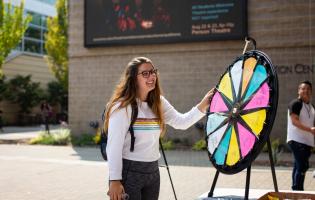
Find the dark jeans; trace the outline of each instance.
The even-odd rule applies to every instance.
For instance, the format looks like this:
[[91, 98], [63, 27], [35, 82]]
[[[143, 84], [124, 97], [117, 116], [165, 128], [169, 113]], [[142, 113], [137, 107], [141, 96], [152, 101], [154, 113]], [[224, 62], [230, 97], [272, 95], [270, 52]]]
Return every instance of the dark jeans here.
[[49, 134], [50, 134], [49, 125], [49, 117], [47, 116], [45, 117], [44, 117], [45, 131]]
[[125, 193], [129, 194], [129, 200], [158, 200], [160, 187], [160, 175], [158, 165], [158, 161], [150, 162], [144, 162], [134, 161], [123, 159], [123, 172], [122, 174], [123, 178], [122, 183], [124, 187]]
[[305, 174], [309, 167], [309, 160], [311, 153], [311, 147], [307, 145], [298, 142], [292, 141], [288, 143], [293, 153], [294, 157], [294, 165], [292, 175], [292, 179], [293, 181], [292, 186], [292, 190], [304, 190], [304, 184]]

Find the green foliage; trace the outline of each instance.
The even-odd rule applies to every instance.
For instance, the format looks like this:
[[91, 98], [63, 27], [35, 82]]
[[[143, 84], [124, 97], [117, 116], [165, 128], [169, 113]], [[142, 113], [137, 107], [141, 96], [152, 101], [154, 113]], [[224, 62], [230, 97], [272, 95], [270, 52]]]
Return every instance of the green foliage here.
[[68, 102], [68, 93], [62, 85], [57, 81], [52, 81], [48, 83], [47, 92], [47, 100], [51, 105], [60, 104], [61, 106], [61, 110], [67, 110]]
[[192, 150], [201, 151], [202, 150], [206, 150], [206, 141], [202, 139], [202, 140], [197, 141], [194, 145], [193, 144]]
[[279, 146], [280, 148], [280, 141], [278, 137], [277, 139], [273, 140], [271, 144], [273, 159], [274, 159], [274, 163], [277, 164], [278, 162], [279, 155], [283, 152], [280, 152]]
[[40, 83], [31, 81], [31, 75], [25, 76], [18, 75], [13, 78], [9, 80], [7, 90], [5, 94], [6, 98], [14, 103], [15, 103], [19, 104], [20, 108], [20, 113], [30, 113], [31, 108], [32, 108], [40, 103], [39, 102], [44, 98], [44, 92], [40, 87]]
[[70, 136], [70, 130], [68, 129], [62, 129], [58, 131], [48, 134], [47, 132], [43, 132], [39, 134], [39, 136], [30, 140], [29, 144], [35, 144], [54, 145], [66, 145], [70, 144], [71, 139]]
[[[279, 138], [272, 140], [271, 143], [271, 147], [273, 152], [277, 152], [279, 148], [280, 144], [280, 142]], [[262, 151], [264, 152], [268, 152], [268, 147], [267, 143], [266, 143], [263, 148]]]
[[47, 25], [48, 31], [46, 35], [46, 41], [45, 46], [47, 53], [46, 59], [51, 70], [56, 78], [62, 85], [67, 92], [68, 86], [68, 28], [68, 17], [67, 0], [57, 0], [56, 5], [57, 15], [52, 18], [48, 18]]
[[162, 139], [162, 145], [164, 150], [173, 150], [174, 149], [174, 145], [172, 141], [170, 140]]
[[95, 136], [93, 138], [94, 143], [96, 144], [100, 144], [101, 136], [101, 129], [99, 128], [97, 128]]
[[24, 1], [22, 0], [20, 6], [18, 7], [13, 7], [10, 3], [6, 3], [5, 4], [3, 0], [0, 0], [0, 77], [3, 76], [2, 68], [3, 62], [4, 64], [5, 59], [11, 51], [12, 49], [16, 47], [22, 38], [26, 30], [31, 19], [31, 17], [29, 16], [24, 17]]
[[0, 77], [0, 103], [4, 98], [5, 100], [5, 95], [8, 85], [7, 85], [5, 76], [1, 76], [3, 77]]
[[81, 134], [83, 135], [74, 136], [74, 134], [71, 138], [71, 141], [72, 145], [77, 146], [86, 146], [95, 145], [95, 141], [94, 139], [95, 135], [89, 134]]
[[278, 137], [277, 139], [273, 140], [271, 144], [272, 150], [274, 151], [278, 151], [280, 145], [280, 141]]
[[72, 144], [74, 146], [89, 146], [98, 144], [100, 139], [100, 133], [99, 135], [98, 131], [96, 135], [88, 134], [84, 134], [76, 136], [75, 135], [71, 135], [71, 131], [68, 129], [60, 129], [56, 131], [50, 131], [50, 134], [44, 131], [39, 134], [39, 136], [30, 140], [29, 144], [33, 144], [52, 145], [68, 145]]
[[[280, 148], [281, 146], [279, 138], [272, 140], [271, 143], [271, 148], [272, 154], [274, 161], [275, 166], [278, 162], [278, 159], [282, 153], [283, 149]], [[264, 146], [262, 151], [264, 152], [268, 152], [268, 145], [266, 142], [265, 146]]]

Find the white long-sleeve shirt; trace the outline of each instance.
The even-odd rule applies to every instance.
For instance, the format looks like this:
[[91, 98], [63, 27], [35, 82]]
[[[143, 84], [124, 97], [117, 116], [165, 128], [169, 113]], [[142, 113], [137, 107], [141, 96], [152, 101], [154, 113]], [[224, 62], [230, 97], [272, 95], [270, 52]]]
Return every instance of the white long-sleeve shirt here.
[[[131, 122], [131, 115], [132, 109], [130, 105], [125, 108], [117, 109], [121, 103], [118, 103], [112, 108], [109, 120], [108, 133], [108, 141], [106, 150], [108, 158], [109, 172], [110, 180], [122, 180], [122, 159], [126, 159], [130, 160], [148, 162], [156, 161], [160, 158], [159, 147], [159, 139], [161, 130], [156, 117], [146, 102], [138, 101], [138, 116], [133, 126], [135, 138], [134, 151], [130, 152], [131, 136], [128, 130]], [[177, 129], [186, 129], [188, 128], [202, 118], [205, 114], [200, 111], [197, 107], [193, 107], [189, 112], [183, 114], [178, 112], [174, 108], [165, 98], [161, 96], [161, 102], [165, 119], [165, 123]]]

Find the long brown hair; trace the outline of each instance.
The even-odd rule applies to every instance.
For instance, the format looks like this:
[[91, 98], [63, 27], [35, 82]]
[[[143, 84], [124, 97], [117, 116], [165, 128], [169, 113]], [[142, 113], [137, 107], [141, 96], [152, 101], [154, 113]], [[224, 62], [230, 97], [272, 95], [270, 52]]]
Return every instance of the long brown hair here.
[[[138, 69], [141, 64], [146, 63], [150, 63], [154, 68], [154, 66], [151, 60], [145, 57], [136, 57], [131, 60], [127, 65], [124, 72], [121, 77], [119, 84], [116, 87], [106, 107], [105, 119], [104, 124], [104, 130], [108, 130], [109, 119], [112, 107], [118, 102], [120, 102], [120, 106], [116, 109], [126, 108], [129, 105], [136, 104], [137, 92], [138, 88], [137, 85], [137, 81]], [[147, 101], [148, 105], [156, 116], [160, 125], [161, 129], [161, 135], [163, 136], [165, 132], [165, 125], [160, 96], [161, 96], [162, 92], [160, 87], [158, 73], [156, 79], [156, 84], [154, 89], [148, 93]]]

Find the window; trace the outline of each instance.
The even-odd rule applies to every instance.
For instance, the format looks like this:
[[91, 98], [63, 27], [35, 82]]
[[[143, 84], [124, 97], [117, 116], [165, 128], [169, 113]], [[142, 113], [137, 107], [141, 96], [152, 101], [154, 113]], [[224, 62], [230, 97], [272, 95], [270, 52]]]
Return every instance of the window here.
[[37, 39], [41, 39], [41, 28], [29, 26], [24, 35], [24, 37], [27, 37]]
[[47, 17], [46, 16], [42, 16], [42, 25], [43, 27], [47, 27]]
[[42, 53], [42, 48], [41, 41], [36, 41], [28, 39], [24, 39], [24, 51], [34, 53]]
[[28, 12], [28, 15], [29, 13], [32, 17], [32, 19], [30, 23], [31, 24], [41, 26], [41, 20], [42, 22], [41, 18], [42, 18], [40, 14], [37, 14], [33, 12]]
[[[25, 32], [22, 40], [18, 46], [14, 49], [16, 50], [33, 53], [40, 54], [46, 54], [45, 47], [44, 48], [45, 40], [45, 35], [47, 32], [47, 16], [39, 14], [34, 12], [33, 12], [28, 11], [24, 12], [32, 16], [32, 20], [29, 25], [29, 26]], [[54, 1], [48, 1], [51, 2], [56, 2]]]

